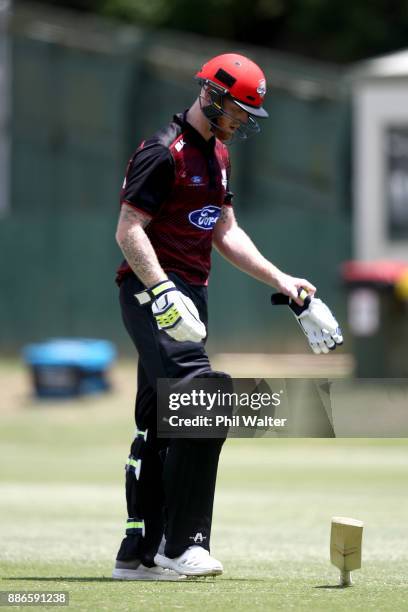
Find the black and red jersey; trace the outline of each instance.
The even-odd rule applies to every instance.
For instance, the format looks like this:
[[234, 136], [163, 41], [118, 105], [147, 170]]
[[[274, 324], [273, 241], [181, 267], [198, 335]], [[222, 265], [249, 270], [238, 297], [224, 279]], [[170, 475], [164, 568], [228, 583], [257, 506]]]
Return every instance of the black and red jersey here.
[[[148, 140], [143, 141], [129, 161], [121, 193], [121, 202], [134, 207], [152, 218], [145, 230], [154, 248], [161, 265], [166, 272], [173, 271], [190, 284], [207, 285], [211, 264], [212, 234], [223, 204], [231, 205], [232, 195], [229, 191], [230, 162], [227, 147], [213, 136], [208, 142], [185, 120], [185, 113], [175, 116], [171, 123]], [[118, 270], [117, 280], [119, 284], [124, 276], [133, 272], [125, 260]]]

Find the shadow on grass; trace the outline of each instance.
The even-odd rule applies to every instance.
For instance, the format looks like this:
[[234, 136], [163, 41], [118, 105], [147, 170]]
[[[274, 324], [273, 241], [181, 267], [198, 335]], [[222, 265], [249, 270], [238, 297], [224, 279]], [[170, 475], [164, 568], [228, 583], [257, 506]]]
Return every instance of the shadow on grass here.
[[69, 577], [59, 576], [61, 577], [53, 576], [48, 577], [40, 576], [42, 577], [30, 576], [20, 576], [22, 577], [17, 577], [1, 578], [4, 580], [25, 581], [64, 582], [119, 582], [111, 577], [77, 577], [73, 576]]
[[316, 589], [345, 589], [350, 587], [339, 585], [341, 584], [336, 584], [338, 585], [321, 585], [313, 587]]
[[[18, 577], [4, 577], [0, 580], [25, 581], [52, 582], [111, 582], [115, 583], [122, 582], [137, 582], [131, 580], [123, 581], [104, 576], [98, 577], [78, 577], [72, 576], [68, 577], [60, 576], [51, 576], [47, 577], [43, 576], [39, 577], [33, 576], [22, 576]], [[218, 578], [211, 576], [193, 576], [186, 580], [174, 581], [162, 581], [165, 582], [172, 582], [178, 584], [187, 582], [204, 583], [220, 581], [225, 582], [269, 582], [269, 580], [260, 578], [232, 578], [222, 577]], [[314, 587], [317, 588], [331, 588], [329, 587]]]

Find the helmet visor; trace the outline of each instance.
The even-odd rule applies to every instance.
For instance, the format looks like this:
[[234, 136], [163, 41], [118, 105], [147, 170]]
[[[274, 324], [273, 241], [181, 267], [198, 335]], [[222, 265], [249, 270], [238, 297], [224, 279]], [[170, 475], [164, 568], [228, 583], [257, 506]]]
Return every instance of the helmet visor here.
[[262, 107], [254, 107], [243, 103], [235, 98], [232, 98], [235, 104], [236, 104], [250, 115], [252, 115], [261, 118], [268, 118], [269, 116], [268, 112]]

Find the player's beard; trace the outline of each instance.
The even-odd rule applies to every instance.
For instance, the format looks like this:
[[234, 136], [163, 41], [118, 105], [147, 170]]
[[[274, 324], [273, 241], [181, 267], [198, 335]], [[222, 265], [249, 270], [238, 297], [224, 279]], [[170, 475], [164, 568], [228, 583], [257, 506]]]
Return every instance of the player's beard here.
[[218, 139], [222, 142], [226, 142], [228, 143], [231, 139], [233, 135], [233, 132], [230, 132], [220, 128], [220, 127], [213, 125], [212, 124], [211, 129], [211, 130], [216, 137]]
[[214, 134], [215, 134], [216, 138], [223, 142], [226, 141], [227, 141], [230, 139], [230, 135], [225, 132], [225, 131], [218, 128], [213, 130]]

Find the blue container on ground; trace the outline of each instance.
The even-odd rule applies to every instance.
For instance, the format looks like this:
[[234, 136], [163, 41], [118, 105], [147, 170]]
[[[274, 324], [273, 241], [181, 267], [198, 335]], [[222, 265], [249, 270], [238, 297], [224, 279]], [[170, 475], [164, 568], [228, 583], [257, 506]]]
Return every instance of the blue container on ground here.
[[23, 357], [25, 362], [31, 369], [36, 395], [41, 398], [51, 397], [56, 398], [73, 397], [85, 394], [107, 391], [111, 387], [106, 377], [107, 369], [116, 357], [116, 350], [114, 344], [106, 340], [75, 338], [54, 338], [41, 343], [28, 345], [23, 348]]

